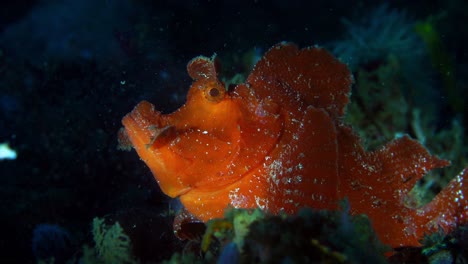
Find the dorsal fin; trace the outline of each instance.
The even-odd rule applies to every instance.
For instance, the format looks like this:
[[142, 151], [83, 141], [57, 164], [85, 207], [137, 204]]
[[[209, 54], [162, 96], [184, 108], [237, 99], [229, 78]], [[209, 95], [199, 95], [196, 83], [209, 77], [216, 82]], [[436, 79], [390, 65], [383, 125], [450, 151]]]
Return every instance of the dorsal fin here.
[[349, 100], [348, 98], [353, 80], [352, 76], [346, 65], [340, 62], [324, 49], [316, 47], [309, 47], [299, 50], [294, 44], [283, 42], [272, 47], [256, 65], [246, 81], [260, 98], [270, 97], [277, 102], [281, 102], [287, 96], [299, 97], [297, 101], [302, 100], [308, 105], [311, 105], [317, 108], [323, 108], [334, 118], [341, 117]]

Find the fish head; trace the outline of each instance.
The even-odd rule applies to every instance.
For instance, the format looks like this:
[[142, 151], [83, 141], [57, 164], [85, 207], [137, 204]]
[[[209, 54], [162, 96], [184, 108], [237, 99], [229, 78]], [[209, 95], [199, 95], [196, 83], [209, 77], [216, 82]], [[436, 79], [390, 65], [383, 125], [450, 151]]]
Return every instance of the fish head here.
[[140, 103], [128, 114], [122, 120], [125, 129], [125, 133], [143, 161], [147, 164], [164, 193], [171, 197], [177, 197], [189, 192], [192, 188], [214, 190], [235, 181], [235, 177], [229, 177], [232, 171], [229, 167], [239, 154], [240, 132], [238, 126], [238, 122], [241, 118], [242, 101], [236, 100], [229, 94], [224, 85], [217, 77], [217, 65], [214, 57], [210, 58], [199, 56], [190, 61], [187, 68], [193, 82], [188, 94], [186, 103], [173, 113], [165, 115], [155, 109], [153, 105], [145, 101]]

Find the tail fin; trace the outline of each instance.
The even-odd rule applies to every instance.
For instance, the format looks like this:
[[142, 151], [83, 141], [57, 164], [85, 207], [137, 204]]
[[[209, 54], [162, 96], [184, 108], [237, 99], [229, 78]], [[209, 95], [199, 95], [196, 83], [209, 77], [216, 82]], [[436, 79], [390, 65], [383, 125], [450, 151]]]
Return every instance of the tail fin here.
[[462, 171], [429, 203], [423, 207], [424, 211], [430, 212], [433, 217], [431, 221], [428, 224], [429, 229], [442, 227], [445, 232], [450, 232], [457, 226], [468, 223], [468, 166]]

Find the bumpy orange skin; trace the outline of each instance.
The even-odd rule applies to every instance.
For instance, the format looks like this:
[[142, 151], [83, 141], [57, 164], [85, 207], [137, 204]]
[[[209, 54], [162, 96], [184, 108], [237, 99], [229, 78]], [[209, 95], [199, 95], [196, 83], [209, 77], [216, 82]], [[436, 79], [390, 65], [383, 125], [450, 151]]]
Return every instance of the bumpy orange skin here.
[[257, 64], [245, 83], [227, 91], [217, 77], [217, 65], [214, 58], [198, 57], [188, 63], [188, 72], [194, 81], [188, 93], [186, 104], [172, 114], [163, 115], [147, 102], [142, 102], [122, 120], [127, 135], [139, 155], [152, 171], [163, 192], [172, 197], [179, 197], [186, 210], [202, 221], [222, 216], [225, 208], [230, 205], [239, 208], [259, 208], [274, 213], [280, 212], [295, 213], [299, 208], [336, 209], [339, 201], [345, 198], [349, 200], [352, 214], [367, 214], [382, 241], [394, 247], [418, 245], [423, 234], [442, 228], [447, 232], [468, 219], [466, 198], [468, 182], [467, 169], [455, 178], [445, 190], [430, 203], [419, 209], [408, 208], [404, 203], [408, 193], [419, 178], [432, 169], [447, 166], [448, 162], [433, 156], [419, 143], [406, 137], [395, 140], [374, 152], [366, 152], [351, 128], [343, 124], [342, 120], [353, 80], [348, 68], [323, 49], [311, 47], [300, 50], [292, 44], [280, 43], [270, 49]]

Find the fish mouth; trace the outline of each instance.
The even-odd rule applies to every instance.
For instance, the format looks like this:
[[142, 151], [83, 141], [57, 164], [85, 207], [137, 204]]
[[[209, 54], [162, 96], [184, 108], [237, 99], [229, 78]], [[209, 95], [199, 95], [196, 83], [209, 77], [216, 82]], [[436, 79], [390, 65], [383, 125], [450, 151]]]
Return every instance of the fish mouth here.
[[143, 145], [148, 146], [159, 135], [158, 131], [164, 131], [160, 127], [161, 113], [155, 110], [153, 105], [146, 101], [142, 101], [129, 113], [122, 119], [122, 123], [125, 128], [126, 133], [129, 137], [132, 144], [135, 148], [137, 148]]

